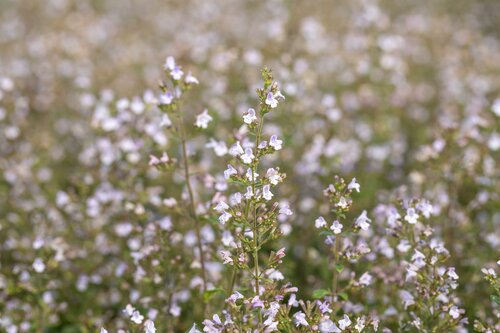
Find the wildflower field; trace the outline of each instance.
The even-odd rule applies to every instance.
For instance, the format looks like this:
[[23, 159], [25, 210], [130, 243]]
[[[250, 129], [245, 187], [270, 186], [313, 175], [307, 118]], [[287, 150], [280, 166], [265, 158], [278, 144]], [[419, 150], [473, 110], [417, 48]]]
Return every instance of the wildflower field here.
[[137, 333], [404, 332], [500, 332], [500, 0], [267, 0], [86, 0], [0, 0], [0, 333]]

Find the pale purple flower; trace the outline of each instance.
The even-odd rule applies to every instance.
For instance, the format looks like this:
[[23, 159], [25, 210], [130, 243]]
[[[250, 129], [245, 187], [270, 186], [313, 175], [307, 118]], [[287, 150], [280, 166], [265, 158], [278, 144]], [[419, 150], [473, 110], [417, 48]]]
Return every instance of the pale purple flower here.
[[409, 209], [408, 207], [406, 214], [404, 218], [409, 224], [416, 224], [417, 220], [418, 220], [419, 216], [416, 212], [414, 208], [410, 207]]
[[288, 205], [284, 205], [280, 208], [279, 213], [280, 214], [281, 214], [289, 216], [293, 215], [293, 213], [291, 209], [290, 209]]
[[268, 201], [272, 199], [273, 195], [273, 194], [270, 190], [270, 185], [266, 184], [268, 185], [264, 185], [263, 188], [262, 194], [264, 198], [264, 199]]
[[170, 74], [173, 80], [177, 81], [181, 79], [184, 73], [181, 68], [181, 67], [176, 65], [170, 72]]
[[232, 156], [238, 156], [243, 154], [244, 152], [244, 151], [239, 141], [238, 141], [230, 147], [229, 152]]
[[156, 333], [156, 329], [153, 321], [149, 319], [145, 321], [144, 328], [144, 333]]
[[175, 67], [176, 66], [174, 57], [170, 56], [168, 56], [165, 61], [164, 68], [166, 70], [173, 70]]
[[227, 264], [232, 265], [234, 264], [234, 262], [229, 251], [220, 251], [221, 256], [223, 260], [223, 264]]
[[344, 314], [343, 317], [343, 319], [339, 320], [339, 322], [338, 323], [341, 330], [344, 330], [352, 324], [352, 323], [348, 315]]
[[259, 174], [255, 172], [253, 172], [252, 168], [248, 168], [246, 174], [246, 178], [250, 181], [252, 181], [258, 178]]
[[322, 320], [319, 325], [319, 329], [321, 333], [340, 333], [341, 331], [333, 321], [329, 319], [325, 319], [327, 320]]
[[221, 212], [226, 210], [230, 208], [229, 207], [224, 201], [220, 201], [216, 206], [215, 208], [214, 206], [214, 210], [215, 210], [220, 213]]
[[244, 154], [240, 155], [240, 157], [245, 164], [250, 164], [253, 160], [255, 157], [253, 153], [251, 148], [246, 148], [244, 152]]
[[276, 135], [272, 135], [270, 139], [269, 145], [275, 149], [276, 151], [281, 149], [282, 147], [282, 143], [283, 141], [278, 139]]
[[140, 311], [135, 310], [132, 314], [130, 318], [131, 321], [137, 324], [141, 324], [143, 322], [144, 318], [145, 317], [138, 312]]
[[272, 108], [276, 108], [278, 104], [278, 101], [274, 96], [272, 92], [269, 92], [267, 95], [265, 102], [268, 105]]
[[355, 224], [357, 226], [363, 230], [368, 230], [370, 226], [371, 220], [367, 217], [367, 213], [365, 209], [360, 216], [356, 219]]
[[33, 263], [32, 266], [35, 271], [35, 272], [40, 273], [44, 272], [44, 271], [46, 267], [42, 259], [40, 258], [36, 258]]
[[247, 112], [245, 113], [243, 117], [244, 123], [249, 124], [251, 124], [257, 120], [256, 113], [254, 109], [253, 108], [249, 108]]
[[163, 114], [162, 117], [162, 118], [160, 122], [160, 127], [169, 127], [173, 124], [172, 123], [170, 119], [167, 114]]
[[296, 327], [301, 326], [309, 326], [309, 323], [307, 322], [305, 314], [303, 312], [299, 311], [300, 312], [296, 312], [293, 317]]
[[191, 72], [188, 72], [188, 73], [185, 78], [185, 83], [188, 84], [199, 84], [199, 82], [197, 78], [193, 76]]
[[224, 175], [225, 179], [229, 179], [232, 175], [236, 175], [238, 174], [237, 170], [231, 165], [229, 164], [228, 163], [227, 168], [224, 172]]
[[170, 105], [172, 102], [174, 98], [173, 94], [170, 92], [168, 91], [160, 95], [159, 100], [159, 104], [162, 105]]
[[348, 188], [349, 190], [353, 190], [353, 189], [358, 192], [360, 192], [360, 185], [361, 184], [357, 183], [356, 178], [353, 178], [349, 184], [348, 183]]
[[251, 186], [247, 186], [247, 189], [245, 194], [244, 195], [245, 199], [249, 200], [251, 198], [255, 195], [254, 194]]
[[333, 232], [335, 234], [340, 234], [342, 232], [343, 226], [338, 220], [335, 220], [331, 226], [330, 228]]
[[360, 277], [359, 282], [360, 284], [366, 286], [370, 285], [373, 279], [373, 277], [367, 272], [366, 272]]
[[220, 216], [219, 217], [219, 221], [223, 226], [232, 216], [232, 215], [226, 211], [223, 211], [222, 215]]
[[223, 156], [227, 154], [228, 153], [228, 149], [225, 142], [221, 140], [222, 141], [216, 141], [215, 139], [211, 138], [209, 142], [206, 145], [207, 148], [213, 148], [216, 155], [219, 156]]
[[325, 219], [322, 216], [318, 217], [315, 221], [315, 227], [319, 229], [319, 228], [326, 227], [327, 223]]
[[268, 178], [271, 184], [276, 185], [282, 180], [281, 176], [278, 171], [273, 168], [269, 168], [266, 173], [266, 178]]
[[208, 127], [208, 123], [214, 119], [208, 114], [208, 110], [206, 108], [203, 112], [196, 117], [195, 125], [196, 127], [205, 129]]
[[267, 141], [263, 140], [265, 141], [261, 141], [258, 146], [257, 148], [259, 149], [263, 149], [267, 147]]

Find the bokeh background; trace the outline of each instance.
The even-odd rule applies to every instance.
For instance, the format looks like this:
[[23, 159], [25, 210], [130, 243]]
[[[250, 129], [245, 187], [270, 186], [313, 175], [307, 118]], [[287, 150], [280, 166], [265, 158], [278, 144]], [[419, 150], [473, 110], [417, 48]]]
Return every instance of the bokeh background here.
[[[183, 331], [203, 315], [189, 312], [191, 299], [178, 291], [184, 287], [175, 279], [162, 286], [145, 285], [136, 276], [131, 238], [143, 243], [148, 222], [166, 215], [157, 201], [181, 192], [181, 180], [174, 175], [162, 178], [152, 174], [147, 164], [149, 154], [167, 150], [175, 155], [178, 147], [158, 126], [158, 110], [144, 110], [149, 95], [158, 93], [157, 82], [164, 77], [162, 66], [167, 54], [200, 79], [200, 85], [191, 92], [187, 113], [194, 116], [206, 107], [215, 119], [203, 135], [193, 129], [191, 147], [200, 172], [210, 172], [213, 178], [199, 177], [200, 201], [210, 201], [226, 163], [204, 144], [209, 139], [221, 140], [234, 134], [244, 111], [255, 102], [254, 89], [260, 85], [260, 68], [271, 67], [287, 98], [280, 111], [273, 115], [266, 131], [283, 136], [286, 146], [274, 163], [289, 175], [280, 192], [296, 213], [293, 221], [283, 227], [288, 235], [282, 243], [291, 249], [284, 273], [307, 297], [327, 274], [321, 240], [312, 226], [315, 218], [327, 209], [321, 192], [335, 174], [357, 178], [362, 187], [350, 219], [365, 209], [371, 214], [379, 203], [389, 202], [398, 196], [424, 196], [439, 207], [433, 226], [451, 252], [450, 265], [461, 275], [459, 294], [470, 318], [495, 317], [495, 310], [488, 297], [491, 292], [480, 271], [499, 260], [500, 238], [499, 184], [500, 46], [500, 1], [490, 0], [382, 1], [368, 0], [291, 1], [121, 0], [77, 1], [65, 0], [30, 1], [0, 0], [0, 319], [5, 330], [14, 322], [35, 322], [53, 332], [90, 332], [104, 322], [111, 327], [125, 327], [119, 311], [128, 303], [166, 288], [167, 292], [158, 298], [175, 299], [181, 314], [167, 314], [165, 331]], [[385, 252], [383, 236], [368, 235], [375, 251], [362, 267], [378, 273], [376, 287], [366, 295], [353, 295], [353, 305], [362, 304], [383, 314], [392, 306], [388, 300], [373, 294], [385, 292], [383, 265], [391, 256]], [[31, 264], [36, 257], [46, 258], [48, 274], [32, 279]], [[182, 261], [168, 267], [167, 277], [182, 273]], [[183, 261], [196, 256], [189, 242], [184, 242]], [[129, 234], [118, 231], [125, 224], [137, 224]], [[147, 214], [131, 210], [129, 204], [145, 206]], [[208, 238], [206, 250], [216, 252]], [[181, 236], [193, 232], [179, 227]], [[221, 270], [213, 256], [214, 271]], [[217, 231], [207, 225], [207, 235]]]

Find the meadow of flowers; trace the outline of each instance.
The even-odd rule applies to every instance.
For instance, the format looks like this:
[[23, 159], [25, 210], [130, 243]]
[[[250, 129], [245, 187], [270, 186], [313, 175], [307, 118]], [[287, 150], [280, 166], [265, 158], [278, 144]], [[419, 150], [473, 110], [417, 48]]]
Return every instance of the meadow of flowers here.
[[391, 1], [387, 0], [145, 1], [0, 0], [0, 332], [100, 333], [339, 332], [500, 332], [500, 2], [491, 0]]

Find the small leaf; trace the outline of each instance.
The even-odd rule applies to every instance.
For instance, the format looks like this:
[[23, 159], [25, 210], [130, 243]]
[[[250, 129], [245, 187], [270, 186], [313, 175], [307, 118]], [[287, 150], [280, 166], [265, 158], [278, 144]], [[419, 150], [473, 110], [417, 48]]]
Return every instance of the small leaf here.
[[340, 296], [343, 300], [347, 301], [348, 299], [348, 294], [344, 292], [342, 292], [337, 295]]
[[343, 271], [344, 267], [344, 265], [343, 265], [339, 263], [340, 264], [335, 264], [335, 268], [338, 273], [341, 273]]
[[313, 291], [312, 296], [315, 299], [320, 299], [331, 294], [329, 290], [325, 289], [318, 289]]
[[496, 295], [491, 295], [491, 297], [492, 301], [496, 303], [498, 305], [500, 305], [500, 296]]
[[321, 237], [322, 236], [334, 236], [334, 233], [332, 231], [328, 230], [324, 230], [319, 233]]
[[217, 294], [225, 292], [224, 291], [224, 290], [220, 288], [215, 288], [217, 289], [206, 290], [203, 295], [203, 297], [206, 303], [210, 299]]

